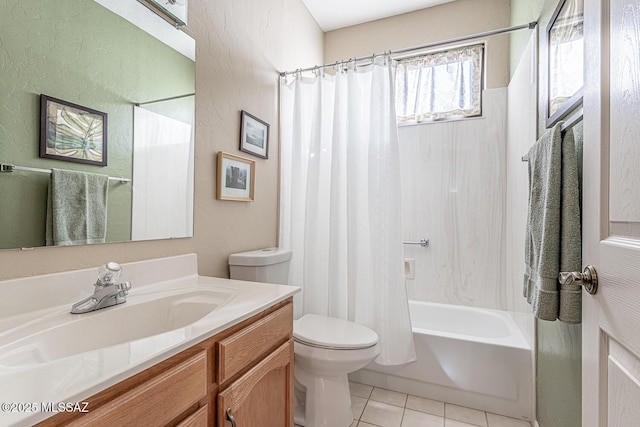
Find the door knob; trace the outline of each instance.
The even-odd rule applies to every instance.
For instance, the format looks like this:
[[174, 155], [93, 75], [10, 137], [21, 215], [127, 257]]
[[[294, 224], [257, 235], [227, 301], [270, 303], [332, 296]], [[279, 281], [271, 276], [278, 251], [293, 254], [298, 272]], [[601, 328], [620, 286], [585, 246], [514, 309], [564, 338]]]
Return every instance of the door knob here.
[[587, 264], [582, 273], [578, 272], [560, 272], [558, 276], [558, 281], [563, 285], [567, 285], [571, 284], [584, 286], [585, 290], [592, 295], [596, 294], [598, 287], [598, 278], [596, 270], [593, 266]]

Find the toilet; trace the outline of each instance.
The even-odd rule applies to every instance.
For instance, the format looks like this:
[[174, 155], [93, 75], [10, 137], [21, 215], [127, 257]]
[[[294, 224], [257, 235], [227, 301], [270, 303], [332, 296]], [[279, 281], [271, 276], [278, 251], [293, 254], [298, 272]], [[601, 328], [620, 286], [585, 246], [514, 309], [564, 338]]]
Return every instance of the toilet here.
[[349, 427], [353, 421], [353, 415], [351, 409], [351, 401], [347, 374], [362, 368], [375, 359], [379, 352], [378, 337], [374, 331], [362, 325], [350, 321], [312, 314], [307, 314], [294, 322], [295, 384], [295, 392], [300, 404], [296, 406], [295, 423], [307, 427], [329, 426]]
[[[294, 366], [295, 388], [295, 424], [307, 427], [349, 427], [353, 421], [348, 380], [348, 374], [362, 368], [375, 359], [379, 352], [378, 337], [374, 331], [355, 322], [312, 314], [306, 314], [294, 322], [294, 349], [295, 359]], [[287, 284], [291, 251], [274, 248], [233, 254], [229, 256], [230, 274], [232, 279]]]

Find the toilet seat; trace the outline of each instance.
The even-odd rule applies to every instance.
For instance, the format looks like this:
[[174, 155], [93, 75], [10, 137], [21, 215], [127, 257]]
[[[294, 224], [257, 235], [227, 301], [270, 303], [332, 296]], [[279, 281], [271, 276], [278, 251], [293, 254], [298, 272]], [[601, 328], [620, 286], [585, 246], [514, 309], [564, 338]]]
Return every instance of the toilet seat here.
[[369, 348], [375, 346], [378, 341], [378, 337], [376, 333], [370, 329], [362, 325], [346, 320], [312, 314], [308, 314], [294, 322], [293, 335], [296, 342], [313, 347], [338, 350], [353, 350]]

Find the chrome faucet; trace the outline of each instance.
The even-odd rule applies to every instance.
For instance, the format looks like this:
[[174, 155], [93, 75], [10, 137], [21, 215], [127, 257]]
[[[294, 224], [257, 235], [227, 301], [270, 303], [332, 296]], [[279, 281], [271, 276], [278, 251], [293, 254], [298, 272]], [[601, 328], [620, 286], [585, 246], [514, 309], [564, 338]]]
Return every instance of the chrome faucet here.
[[109, 262], [98, 269], [98, 279], [94, 285], [95, 289], [93, 295], [90, 296], [72, 306], [71, 313], [77, 314], [90, 312], [126, 302], [126, 296], [131, 288], [131, 282], [116, 283], [122, 271], [122, 267], [117, 263], [113, 262]]

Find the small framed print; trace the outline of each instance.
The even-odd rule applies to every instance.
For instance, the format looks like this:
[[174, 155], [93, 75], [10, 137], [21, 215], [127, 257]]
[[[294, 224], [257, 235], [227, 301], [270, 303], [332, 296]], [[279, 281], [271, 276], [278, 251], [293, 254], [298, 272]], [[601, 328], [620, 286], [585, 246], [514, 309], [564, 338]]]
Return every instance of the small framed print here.
[[221, 200], [244, 201], [254, 201], [255, 170], [255, 161], [223, 152], [218, 152], [217, 191], [217, 199]]
[[41, 104], [40, 157], [103, 166], [107, 166], [107, 114], [102, 112], [41, 94]]
[[269, 124], [263, 121], [243, 110], [242, 109], [241, 114], [240, 147], [240, 150], [258, 157], [266, 159], [268, 158], [268, 154]]

